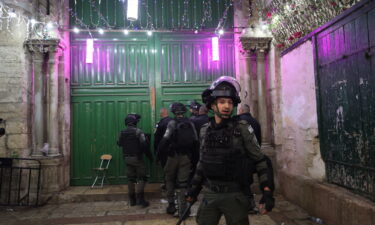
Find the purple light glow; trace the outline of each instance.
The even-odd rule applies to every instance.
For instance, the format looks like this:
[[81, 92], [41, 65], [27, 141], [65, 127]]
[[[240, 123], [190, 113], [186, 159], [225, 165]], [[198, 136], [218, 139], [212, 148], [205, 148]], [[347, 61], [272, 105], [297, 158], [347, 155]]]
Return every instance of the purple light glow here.
[[93, 44], [94, 40], [92, 39], [87, 39], [86, 42], [86, 63], [93, 63], [93, 55], [94, 49]]
[[212, 37], [212, 61], [219, 61], [219, 38], [217, 37]]

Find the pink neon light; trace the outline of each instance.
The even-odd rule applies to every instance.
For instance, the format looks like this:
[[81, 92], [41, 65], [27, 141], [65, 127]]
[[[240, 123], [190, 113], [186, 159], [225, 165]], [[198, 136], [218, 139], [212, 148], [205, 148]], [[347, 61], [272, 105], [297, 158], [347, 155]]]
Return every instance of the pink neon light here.
[[212, 37], [212, 61], [219, 61], [219, 38], [217, 37]]
[[86, 63], [93, 63], [93, 55], [94, 49], [93, 44], [94, 40], [92, 39], [87, 39], [86, 42]]

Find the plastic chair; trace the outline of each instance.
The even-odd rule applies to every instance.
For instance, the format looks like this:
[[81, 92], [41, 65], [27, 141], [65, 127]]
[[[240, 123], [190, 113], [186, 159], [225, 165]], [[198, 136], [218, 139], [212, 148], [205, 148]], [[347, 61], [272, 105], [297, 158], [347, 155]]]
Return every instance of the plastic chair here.
[[109, 165], [112, 158], [112, 155], [108, 154], [104, 154], [100, 156], [101, 161], [100, 166], [97, 168], [93, 168], [94, 171], [96, 171], [96, 178], [95, 178], [93, 183], [91, 187], [91, 188], [98, 187], [100, 186], [95, 184], [97, 183], [98, 179], [101, 179], [100, 189], [101, 188], [103, 187], [104, 179], [106, 179], [106, 174], [108, 170]]

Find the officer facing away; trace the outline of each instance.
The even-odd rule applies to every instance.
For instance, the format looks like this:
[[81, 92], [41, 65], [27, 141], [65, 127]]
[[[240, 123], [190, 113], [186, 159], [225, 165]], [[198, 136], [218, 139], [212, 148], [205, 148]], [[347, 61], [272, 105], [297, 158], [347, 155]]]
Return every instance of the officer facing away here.
[[[153, 158], [149, 148], [149, 144], [143, 131], [135, 126], [140, 121], [141, 116], [137, 114], [128, 114], [125, 119], [125, 124], [127, 127], [127, 129], [121, 131], [117, 144], [123, 149], [123, 155], [127, 170], [128, 184], [128, 191], [130, 203], [131, 206], [135, 206], [137, 204], [143, 207], [149, 206], [149, 202], [144, 199], [144, 193], [145, 183], [147, 180], [145, 163], [143, 159], [143, 154], [145, 154], [149, 159], [152, 163]], [[135, 186], [137, 182], [137, 191]]]
[[202, 93], [202, 98], [207, 107], [213, 110], [215, 116], [209, 120], [211, 121], [202, 127], [200, 133], [200, 159], [198, 163], [196, 172], [192, 181], [192, 187], [187, 194], [187, 201], [194, 202], [203, 186], [205, 187], [203, 191], [204, 197], [201, 204], [196, 218], [199, 225], [217, 225], [223, 213], [227, 224], [232, 225], [249, 225], [248, 212], [251, 202], [246, 194], [249, 189], [249, 177], [252, 175], [249, 167], [254, 163], [258, 175], [263, 196], [260, 202], [260, 207], [262, 214], [272, 210], [274, 204], [273, 191], [270, 187], [269, 183], [271, 183], [267, 175], [267, 164], [254, 134], [254, 130], [246, 121], [234, 119], [231, 116], [234, 107], [240, 103], [239, 93], [241, 87], [233, 77], [223, 76], [214, 81], [211, 86]]
[[168, 112], [166, 108], [161, 108], [160, 111], [160, 121], [156, 124], [156, 128], [154, 136], [154, 146], [156, 158], [157, 161], [160, 161], [162, 168], [164, 168], [166, 163], [167, 157], [167, 155], [165, 154], [161, 154], [161, 153], [157, 151], [158, 147], [159, 144], [167, 128], [167, 124], [173, 119], [168, 116]]
[[[176, 211], [176, 208], [174, 200], [174, 193], [176, 187], [182, 190], [180, 192], [183, 196], [186, 191], [191, 167], [191, 158], [199, 158], [196, 156], [192, 156], [198, 154], [198, 150], [199, 144], [198, 139], [194, 125], [189, 119], [184, 117], [184, 113], [187, 111], [184, 104], [176, 102], [171, 105], [171, 111], [176, 117], [168, 123], [166, 131], [158, 147], [158, 152], [167, 151], [168, 158], [164, 168], [167, 192], [168, 208], [167, 206], [166, 212], [173, 215]], [[186, 208], [186, 204], [184, 196], [180, 198], [184, 201], [181, 203], [182, 207], [180, 210], [182, 211]]]

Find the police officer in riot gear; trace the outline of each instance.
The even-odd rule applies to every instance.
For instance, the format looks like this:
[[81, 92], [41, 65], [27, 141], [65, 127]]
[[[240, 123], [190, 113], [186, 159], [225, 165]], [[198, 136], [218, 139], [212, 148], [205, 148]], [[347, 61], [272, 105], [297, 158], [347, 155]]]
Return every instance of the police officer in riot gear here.
[[[192, 156], [198, 154], [198, 149], [199, 145], [198, 138], [194, 125], [188, 118], [184, 117], [185, 112], [187, 111], [184, 104], [176, 102], [171, 105], [171, 111], [176, 117], [168, 123], [166, 131], [158, 147], [158, 152], [167, 151], [166, 153], [168, 156], [166, 164], [164, 168], [167, 192], [168, 208], [167, 206], [166, 212], [173, 215], [176, 211], [176, 209], [174, 196], [175, 188], [181, 189], [180, 193], [184, 194], [187, 188], [189, 176], [191, 168], [191, 158], [199, 158], [196, 156]], [[185, 198], [180, 196], [180, 197], [184, 202], [181, 203], [182, 208], [178, 210], [183, 211], [186, 206]]]
[[158, 150], [158, 146], [167, 128], [168, 123], [172, 120], [172, 118], [168, 116], [168, 112], [166, 108], [161, 108], [160, 111], [160, 121], [156, 124], [156, 128], [154, 136], [154, 145], [155, 153], [157, 160], [158, 161], [159, 161], [162, 167], [163, 168], [164, 168], [166, 163], [167, 157], [167, 155], [157, 151]]
[[[149, 202], [145, 200], [144, 196], [144, 192], [145, 184], [147, 180], [145, 163], [143, 159], [143, 153], [147, 156], [152, 163], [152, 159], [153, 160], [148, 141], [143, 131], [136, 127], [141, 117], [140, 115], [136, 114], [128, 114], [125, 119], [125, 124], [128, 128], [122, 131], [121, 132], [117, 143], [123, 150], [123, 155], [127, 170], [128, 184], [128, 191], [130, 203], [131, 206], [139, 205], [143, 207], [149, 206]], [[137, 191], [136, 188], [136, 182], [137, 184]]]
[[191, 120], [194, 124], [196, 128], [197, 132], [198, 136], [199, 135], [201, 127], [205, 124], [209, 122], [208, 110], [206, 106], [205, 105], [201, 105], [199, 109], [199, 113], [196, 117], [192, 118], [190, 118]]
[[199, 110], [201, 106], [202, 105], [198, 103], [198, 102], [194, 100], [190, 103], [189, 107], [190, 113], [191, 111], [191, 115], [190, 119], [193, 119], [199, 115]]
[[243, 104], [240, 109], [239, 111], [238, 120], [244, 120], [248, 122], [248, 124], [250, 124], [254, 130], [254, 133], [260, 146], [261, 146], [262, 142], [261, 135], [261, 128], [259, 122], [254, 118], [250, 112], [250, 108], [249, 105], [245, 104]]
[[201, 128], [200, 135], [200, 159], [198, 163], [196, 172], [192, 181], [192, 186], [187, 193], [187, 201], [194, 202], [203, 186], [205, 187], [203, 191], [204, 197], [197, 214], [197, 223], [200, 225], [217, 225], [223, 213], [227, 224], [232, 225], [249, 225], [248, 210], [251, 203], [248, 198], [249, 182], [249, 178], [251, 175], [251, 164], [254, 164], [258, 175], [263, 196], [260, 202], [260, 207], [262, 214], [272, 210], [274, 205], [273, 190], [267, 172], [268, 167], [263, 154], [261, 151], [252, 127], [244, 120], [233, 119], [231, 116], [234, 107], [240, 103], [239, 93], [240, 91], [240, 86], [236, 80], [231, 77], [223, 76], [214, 81], [210, 87], [202, 93], [202, 98], [207, 107], [213, 110], [214, 116], [209, 122]]

